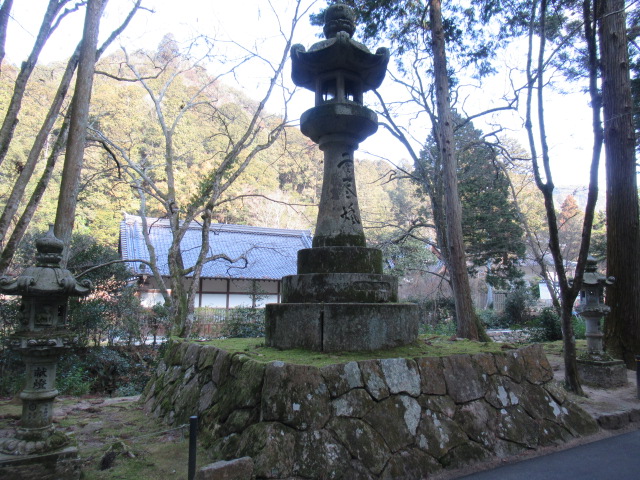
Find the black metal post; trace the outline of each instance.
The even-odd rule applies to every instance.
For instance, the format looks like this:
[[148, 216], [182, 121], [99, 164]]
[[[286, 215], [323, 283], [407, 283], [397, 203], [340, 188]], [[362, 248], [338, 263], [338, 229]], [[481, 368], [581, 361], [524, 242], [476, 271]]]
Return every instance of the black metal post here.
[[636, 365], [636, 371], [637, 391], [637, 398], [639, 398], [640, 400], [640, 355], [635, 355]]
[[189, 419], [189, 447], [188, 470], [188, 480], [194, 480], [196, 471], [196, 458], [197, 438], [198, 416], [191, 416]]

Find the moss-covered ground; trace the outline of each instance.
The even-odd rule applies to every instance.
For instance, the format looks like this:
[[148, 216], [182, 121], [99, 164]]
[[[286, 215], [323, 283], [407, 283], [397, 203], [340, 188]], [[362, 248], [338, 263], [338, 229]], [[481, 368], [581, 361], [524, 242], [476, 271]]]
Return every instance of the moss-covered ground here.
[[438, 357], [459, 354], [472, 354], [484, 352], [498, 353], [505, 350], [516, 348], [513, 344], [485, 343], [434, 335], [420, 336], [416, 343], [392, 349], [367, 352], [346, 352], [332, 353], [314, 352], [306, 350], [281, 350], [264, 346], [264, 338], [236, 338], [210, 341], [201, 343], [213, 345], [228, 352], [240, 352], [257, 361], [267, 363], [278, 360], [293, 364], [318, 366], [319, 367], [331, 364], [382, 358], [413, 358], [431, 356]]
[[[54, 422], [58, 430], [72, 435], [77, 443], [84, 480], [121, 479], [150, 480], [187, 478], [188, 462], [188, 428], [170, 428], [160, 421], [145, 414], [136, 397], [123, 397], [117, 398], [90, 396], [77, 397], [60, 397], [55, 401]], [[22, 413], [20, 403], [14, 399], [2, 399], [0, 403], [0, 430], [7, 431], [16, 426]], [[198, 448], [196, 464], [200, 467], [211, 462], [204, 449]]]
[[[554, 355], [561, 356], [563, 353], [563, 340], [559, 340], [554, 342], [547, 342], [542, 344], [545, 352], [548, 355]], [[586, 353], [587, 349], [586, 340], [576, 340], [576, 350], [579, 357], [581, 353]]]

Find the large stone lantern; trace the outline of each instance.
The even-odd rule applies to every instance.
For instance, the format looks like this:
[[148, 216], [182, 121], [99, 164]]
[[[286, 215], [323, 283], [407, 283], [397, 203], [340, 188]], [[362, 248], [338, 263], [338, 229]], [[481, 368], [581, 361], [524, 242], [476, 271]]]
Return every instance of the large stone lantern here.
[[14, 438], [0, 438], [0, 452], [13, 455], [36, 454], [48, 452], [65, 446], [68, 442], [66, 435], [56, 432], [52, 423], [53, 403], [58, 392], [55, 386], [57, 361], [61, 353], [77, 343], [79, 337], [69, 330], [67, 322], [67, 308], [69, 296], [85, 296], [91, 292], [91, 282], [87, 280], [78, 282], [69, 271], [60, 267], [64, 245], [53, 233], [53, 226], [50, 231], [36, 242], [36, 266], [27, 268], [19, 277], [0, 277], [0, 293], [7, 295], [21, 295], [20, 322], [15, 332], [9, 339], [9, 347], [20, 353], [26, 365], [26, 384], [20, 395], [23, 404], [21, 422]]
[[354, 152], [362, 141], [378, 130], [377, 115], [362, 103], [365, 92], [379, 87], [385, 77], [390, 51], [381, 47], [374, 53], [351, 37], [355, 30], [354, 13], [347, 5], [334, 4], [326, 10], [324, 31], [326, 39], [315, 44], [308, 51], [300, 44], [292, 46], [292, 79], [294, 83], [315, 93], [315, 106], [301, 115], [301, 132], [318, 144], [324, 155], [324, 177], [315, 233], [311, 249], [302, 249], [298, 255], [297, 275], [283, 277], [282, 304], [266, 305], [266, 345], [281, 348], [306, 348], [323, 351], [372, 350], [407, 344], [416, 339], [418, 326], [418, 313], [415, 305], [397, 303], [397, 277], [383, 274], [381, 250], [367, 248], [359, 209], [354, 166]]
[[582, 381], [589, 385], [607, 388], [627, 384], [626, 368], [624, 362], [612, 359], [603, 349], [603, 335], [601, 327], [601, 319], [610, 311], [610, 307], [604, 304], [604, 291], [606, 286], [613, 285], [615, 279], [601, 274], [597, 272], [597, 261], [590, 255], [587, 260], [580, 293], [580, 303], [576, 308], [576, 312], [585, 320], [587, 345], [587, 354], [578, 359], [578, 368]]

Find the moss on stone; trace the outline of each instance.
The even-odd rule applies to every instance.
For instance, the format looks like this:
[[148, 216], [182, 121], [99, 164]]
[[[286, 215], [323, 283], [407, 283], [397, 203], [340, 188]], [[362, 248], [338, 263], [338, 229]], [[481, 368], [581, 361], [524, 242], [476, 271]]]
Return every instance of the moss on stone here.
[[264, 346], [264, 338], [238, 338], [208, 341], [204, 344], [213, 345], [230, 353], [241, 352], [253, 360], [264, 363], [275, 361], [281, 361], [294, 364], [316, 366], [320, 367], [328, 365], [383, 358], [402, 358], [441, 357], [459, 354], [496, 353], [504, 352], [500, 345], [492, 342], [487, 343], [464, 340], [451, 340], [446, 337], [432, 336], [421, 336], [415, 343], [408, 345], [391, 349], [368, 352], [338, 352], [326, 353], [299, 349], [287, 350], [281, 350]]

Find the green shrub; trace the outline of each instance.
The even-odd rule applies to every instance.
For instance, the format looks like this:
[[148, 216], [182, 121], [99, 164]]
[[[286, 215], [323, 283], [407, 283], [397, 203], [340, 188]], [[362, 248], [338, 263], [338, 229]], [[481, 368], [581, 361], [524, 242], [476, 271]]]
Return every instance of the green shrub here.
[[76, 363], [75, 359], [79, 360], [76, 355], [70, 355], [63, 359], [57, 367], [56, 386], [61, 395], [79, 396], [88, 394], [91, 390], [94, 383], [84, 365], [80, 363]]
[[[541, 314], [532, 321], [531, 338], [532, 342], [542, 342], [562, 340], [563, 339], [561, 323], [561, 319], [553, 308], [549, 307], [542, 310]], [[585, 339], [586, 327], [585, 321], [579, 316], [572, 316], [572, 323], [575, 339]]]
[[452, 319], [447, 319], [449, 320], [444, 320], [437, 323], [436, 324], [424, 323], [420, 325], [420, 334], [435, 335], [451, 336], [456, 334], [457, 329], [456, 324]]
[[253, 338], [265, 336], [265, 320], [264, 309], [250, 308], [236, 308], [229, 311], [228, 315], [222, 326], [220, 333], [221, 337], [234, 338]]
[[10, 396], [16, 394], [24, 387], [25, 381], [25, 366], [19, 354], [11, 350], [5, 348], [0, 359], [0, 396]]
[[539, 315], [532, 320], [531, 335], [531, 341], [536, 342], [558, 341], [562, 339], [562, 332], [560, 320], [556, 312], [553, 308], [548, 307], [543, 309]]
[[505, 309], [501, 314], [498, 322], [499, 328], [506, 328], [521, 327], [529, 324], [533, 318], [532, 310], [535, 300], [527, 287], [519, 287], [508, 293], [505, 302]]
[[451, 297], [440, 297], [433, 298], [410, 298], [406, 300], [419, 306], [420, 331], [424, 333], [432, 333], [436, 330], [450, 327], [440, 324], [446, 324], [453, 321], [455, 326], [455, 300]]
[[123, 397], [126, 396], [133, 396], [141, 394], [141, 390], [139, 389], [137, 385], [130, 384], [126, 384], [118, 387], [115, 392], [115, 396]]
[[572, 322], [574, 333], [574, 337], [577, 339], [586, 339], [586, 326], [585, 322], [583, 318], [579, 316], [572, 316]]
[[15, 299], [0, 301], [0, 396], [8, 396], [18, 392], [24, 385], [25, 377], [24, 364], [19, 354], [8, 348], [7, 343], [9, 337], [15, 330], [18, 325], [18, 317], [20, 304], [20, 300]]
[[149, 347], [90, 347], [65, 356], [60, 360], [58, 382], [60, 390], [65, 389], [64, 393], [70, 395], [80, 395], [92, 392], [99, 393], [115, 394], [121, 396], [129, 396], [141, 393], [149, 379], [157, 357], [157, 351]]
[[484, 310], [479, 310], [477, 313], [478, 317], [485, 327], [489, 329], [503, 328], [502, 323], [503, 319], [501, 315], [492, 309], [486, 309]]

